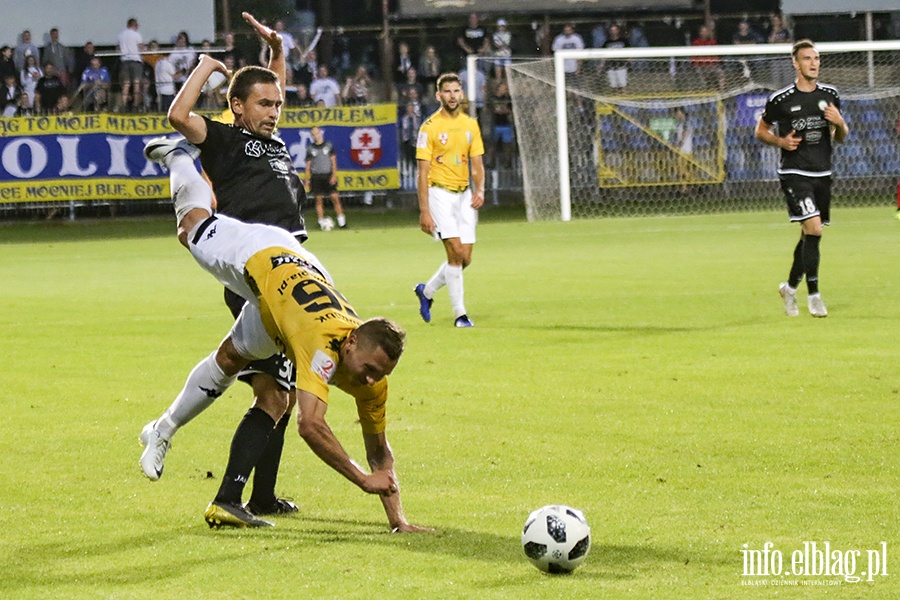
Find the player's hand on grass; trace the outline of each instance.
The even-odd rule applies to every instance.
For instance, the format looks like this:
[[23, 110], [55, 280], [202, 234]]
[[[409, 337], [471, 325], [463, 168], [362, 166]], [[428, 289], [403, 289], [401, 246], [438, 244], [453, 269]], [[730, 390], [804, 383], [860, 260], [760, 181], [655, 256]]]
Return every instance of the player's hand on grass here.
[[392, 533], [436, 533], [435, 529], [429, 527], [414, 525], [405, 522], [397, 526], [392, 529]]
[[782, 138], [779, 138], [779, 147], [787, 151], [793, 151], [797, 149], [799, 145], [802, 141], [802, 137], [796, 135], [796, 130], [792, 130], [788, 135]]
[[243, 12], [242, 16], [247, 23], [251, 25], [259, 37], [268, 44], [270, 48], [276, 48], [280, 49], [282, 46], [282, 38], [275, 30], [257, 21], [255, 17], [248, 12]]
[[381, 470], [377, 470], [366, 476], [362, 489], [367, 493], [388, 496], [392, 495], [398, 492], [399, 486], [395, 475], [393, 471]]

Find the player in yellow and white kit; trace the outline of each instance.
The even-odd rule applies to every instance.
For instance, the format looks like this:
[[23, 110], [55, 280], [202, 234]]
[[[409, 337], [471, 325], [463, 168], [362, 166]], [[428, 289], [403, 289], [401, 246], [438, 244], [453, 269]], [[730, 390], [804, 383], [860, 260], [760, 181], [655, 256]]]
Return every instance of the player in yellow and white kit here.
[[[474, 327], [467, 314], [464, 301], [463, 271], [471, 262], [478, 212], [484, 201], [485, 172], [482, 159], [484, 147], [478, 123], [462, 111], [463, 92], [459, 77], [449, 72], [438, 77], [436, 96], [442, 107], [423, 123], [418, 134], [416, 155], [418, 170], [417, 186], [420, 215], [420, 228], [429, 235], [434, 235], [443, 242], [447, 259], [427, 282], [416, 284], [415, 290], [423, 320], [430, 322], [434, 294], [446, 284], [457, 327]], [[473, 183], [470, 187], [470, 169]]]
[[[189, 249], [196, 261], [218, 281], [248, 301], [219, 348], [195, 367], [178, 397], [160, 419], [175, 414], [182, 425], [200, 413], [228, 388], [246, 363], [283, 350], [297, 367], [298, 431], [317, 456], [366, 492], [379, 495], [393, 531], [415, 532], [428, 530], [407, 522], [402, 509], [392, 452], [385, 435], [386, 376], [394, 370], [403, 350], [405, 333], [395, 323], [380, 317], [363, 322], [332, 284], [331, 277], [314, 255], [304, 249], [290, 233], [278, 227], [247, 223], [212, 212], [212, 192], [193, 164], [197, 149], [186, 141], [161, 138], [148, 142], [144, 155], [169, 169], [180, 243]], [[355, 397], [370, 471], [366, 472], [351, 459], [325, 421], [330, 383]], [[238, 505], [212, 502], [204, 515], [210, 526], [262, 527], [271, 525]]]

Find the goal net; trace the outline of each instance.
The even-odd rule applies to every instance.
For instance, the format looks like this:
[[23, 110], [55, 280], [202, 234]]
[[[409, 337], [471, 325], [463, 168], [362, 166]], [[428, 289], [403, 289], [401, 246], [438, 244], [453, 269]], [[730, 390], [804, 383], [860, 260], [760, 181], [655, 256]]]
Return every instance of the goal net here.
[[[790, 84], [794, 78], [789, 45], [757, 45], [562, 51], [552, 58], [515, 62], [508, 70], [515, 126], [522, 167], [526, 207], [529, 220], [670, 213], [697, 213], [776, 208], [783, 202], [775, 182], [779, 151], [755, 140], [754, 130], [769, 94]], [[872, 205], [892, 203], [900, 170], [900, 42], [823, 43], [817, 46], [821, 54], [821, 81], [839, 88], [843, 114], [850, 127], [850, 137], [834, 151], [834, 205]]]

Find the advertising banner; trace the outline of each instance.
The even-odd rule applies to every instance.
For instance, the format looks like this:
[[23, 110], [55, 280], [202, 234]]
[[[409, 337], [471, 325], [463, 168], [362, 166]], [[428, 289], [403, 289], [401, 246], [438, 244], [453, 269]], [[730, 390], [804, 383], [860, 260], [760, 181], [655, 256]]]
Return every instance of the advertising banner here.
[[[164, 115], [81, 114], [37, 117], [0, 118], [0, 203], [87, 200], [165, 199], [169, 196], [168, 177], [159, 166], [144, 159], [142, 152], [145, 141], [161, 135], [175, 134]], [[340, 191], [394, 190], [399, 187], [396, 107], [391, 104], [326, 108], [284, 109], [277, 134], [285, 141], [298, 173], [305, 170], [306, 148], [311, 139], [309, 129], [315, 125], [322, 127], [326, 140], [334, 145], [338, 163], [338, 186]]]

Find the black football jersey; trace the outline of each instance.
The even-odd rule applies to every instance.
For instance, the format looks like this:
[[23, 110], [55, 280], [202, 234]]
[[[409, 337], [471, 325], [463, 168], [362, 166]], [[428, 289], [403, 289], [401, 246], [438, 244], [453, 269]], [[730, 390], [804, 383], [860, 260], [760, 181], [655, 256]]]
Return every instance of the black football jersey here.
[[283, 141], [276, 137], [268, 138], [256, 135], [240, 127], [220, 123], [204, 117], [207, 125], [207, 138], [197, 146], [201, 149], [200, 162], [210, 180], [217, 200], [217, 212], [248, 222], [280, 226], [304, 241], [307, 237], [302, 213], [305, 191], [295, 170], [292, 159]]
[[829, 123], [824, 116], [824, 108], [831, 102], [840, 110], [840, 99], [837, 89], [828, 85], [817, 83], [815, 91], [801, 92], [794, 84], [775, 92], [768, 99], [761, 119], [768, 124], [775, 126], [777, 135], [783, 137], [793, 131], [803, 139], [795, 151], [782, 151], [778, 174], [796, 174], [810, 176], [826, 176], [831, 174], [832, 166], [832, 140]]

